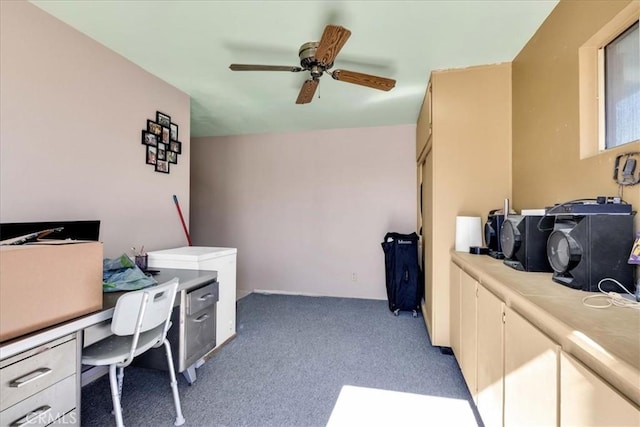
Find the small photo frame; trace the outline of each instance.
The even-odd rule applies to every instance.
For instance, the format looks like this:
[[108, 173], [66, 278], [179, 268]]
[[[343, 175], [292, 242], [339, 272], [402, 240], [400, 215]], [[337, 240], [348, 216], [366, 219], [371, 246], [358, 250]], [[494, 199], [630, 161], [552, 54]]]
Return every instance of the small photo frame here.
[[169, 151], [174, 152], [178, 154], [181, 154], [181, 142], [177, 141], [170, 141], [169, 146]]
[[148, 147], [147, 145], [146, 156], [146, 164], [148, 164], [155, 165], [157, 161], [157, 148], [154, 146], [149, 145]]
[[166, 144], [168, 144], [170, 141], [170, 129], [167, 127], [162, 127], [162, 142]]
[[159, 111], [157, 111], [156, 118], [156, 122], [162, 126], [169, 128], [171, 123], [171, 119], [170, 116]]
[[177, 141], [178, 139], [178, 125], [174, 123], [171, 123], [170, 126], [170, 139], [173, 141]]
[[153, 133], [146, 131], [142, 130], [142, 144], [153, 146], [157, 146], [158, 142], [157, 136]]
[[158, 148], [157, 153], [157, 159], [160, 160], [167, 160], [166, 155], [166, 150]]
[[169, 165], [168, 161], [164, 160], [157, 160], [155, 167], [155, 170], [158, 172], [169, 173]]
[[152, 121], [153, 120], [147, 120], [147, 130], [152, 133], [156, 135], [161, 135], [162, 133], [162, 126], [157, 123]]
[[166, 154], [167, 161], [170, 163], [177, 164], [177, 158], [178, 154], [175, 152], [171, 151], [167, 151]]
[[167, 148], [167, 144], [161, 143], [163, 142], [158, 142], [157, 146], [159, 150], [166, 150]]

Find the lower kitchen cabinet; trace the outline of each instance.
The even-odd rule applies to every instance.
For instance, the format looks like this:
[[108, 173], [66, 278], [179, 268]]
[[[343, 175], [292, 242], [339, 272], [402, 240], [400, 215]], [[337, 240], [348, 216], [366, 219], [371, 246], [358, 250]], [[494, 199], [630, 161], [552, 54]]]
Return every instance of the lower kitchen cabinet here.
[[560, 347], [552, 340], [509, 307], [505, 307], [504, 343], [505, 347], [504, 366], [504, 426], [554, 426], [558, 424], [558, 371]]
[[461, 302], [461, 298], [460, 294], [461, 290], [461, 279], [462, 271], [458, 266], [451, 262], [449, 271], [450, 273], [450, 343], [452, 351], [460, 363], [461, 353]]
[[619, 394], [604, 381], [581, 363], [563, 351], [560, 355], [560, 425], [565, 426], [640, 426], [640, 408], [627, 400]]
[[547, 333], [553, 334], [553, 329], [541, 331], [535, 322], [553, 328], [553, 314], [540, 312], [527, 316], [525, 300], [526, 296], [501, 288], [501, 283], [496, 281], [479, 282], [466, 271], [467, 264], [462, 266], [454, 262], [451, 266], [451, 301], [452, 325], [459, 324], [451, 333], [451, 341], [463, 375], [485, 426], [519, 427], [524, 426], [640, 426], [640, 407], [623, 395], [608, 382], [571, 355], [563, 351], [561, 334], [552, 339]]
[[477, 301], [476, 303], [477, 295], [478, 283], [463, 271], [461, 275], [460, 296], [460, 302], [461, 306], [460, 313], [461, 336], [459, 362], [470, 393], [477, 404]]
[[503, 426], [503, 375], [504, 371], [503, 346], [503, 324], [504, 303], [483, 286], [478, 286], [477, 305], [477, 408], [486, 427]]

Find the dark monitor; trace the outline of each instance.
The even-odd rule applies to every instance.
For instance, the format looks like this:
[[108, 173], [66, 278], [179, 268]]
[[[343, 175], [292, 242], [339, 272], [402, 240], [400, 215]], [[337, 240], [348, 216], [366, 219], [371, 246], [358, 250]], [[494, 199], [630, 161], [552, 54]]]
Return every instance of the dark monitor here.
[[46, 239], [51, 239], [62, 240], [67, 239], [80, 240], [99, 241], [100, 220], [83, 220], [81, 221], [61, 221], [39, 222], [9, 223], [0, 223], [0, 240], [5, 240], [45, 230], [63, 227], [62, 231], [57, 231], [44, 237]]

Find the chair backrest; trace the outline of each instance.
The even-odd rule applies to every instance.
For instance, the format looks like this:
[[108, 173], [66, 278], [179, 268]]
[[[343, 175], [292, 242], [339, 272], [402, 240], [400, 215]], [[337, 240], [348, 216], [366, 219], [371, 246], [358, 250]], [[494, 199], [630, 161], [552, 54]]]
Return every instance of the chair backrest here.
[[122, 336], [138, 334], [156, 328], [164, 322], [166, 324], [165, 329], [165, 334], [170, 318], [179, 282], [179, 278], [175, 278], [160, 285], [134, 291], [127, 292], [118, 298], [111, 324], [111, 329], [114, 334]]

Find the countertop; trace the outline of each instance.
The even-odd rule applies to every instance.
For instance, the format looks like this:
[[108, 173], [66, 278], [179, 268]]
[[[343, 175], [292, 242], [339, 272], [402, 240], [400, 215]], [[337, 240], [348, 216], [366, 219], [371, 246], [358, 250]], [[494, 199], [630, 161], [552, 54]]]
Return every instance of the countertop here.
[[[61, 337], [84, 329], [92, 325], [99, 323], [112, 317], [117, 298], [125, 292], [103, 293], [103, 305], [101, 310], [59, 324], [4, 342], [0, 346], [0, 360], [10, 357], [27, 350]], [[190, 289], [217, 279], [217, 272], [205, 270], [165, 269], [159, 269], [159, 273], [153, 276], [158, 283], [163, 283], [175, 277], [179, 278], [178, 292], [182, 290]]]
[[[535, 273], [518, 271], [503, 264], [502, 260], [497, 260], [485, 255], [476, 255], [452, 251], [452, 261], [472, 277], [560, 345], [563, 351], [578, 359], [630, 400], [640, 406], [640, 310], [613, 306], [605, 309], [592, 308], [584, 305], [582, 301], [584, 297], [595, 294], [569, 288], [551, 280], [552, 273]], [[602, 301], [596, 300], [589, 303], [599, 305]]]

